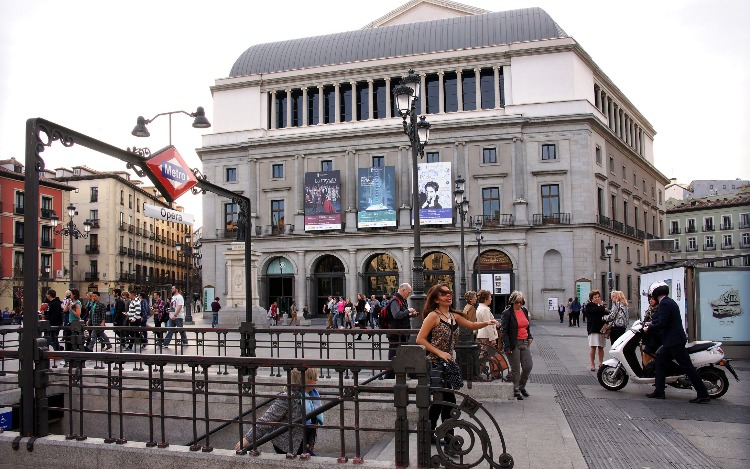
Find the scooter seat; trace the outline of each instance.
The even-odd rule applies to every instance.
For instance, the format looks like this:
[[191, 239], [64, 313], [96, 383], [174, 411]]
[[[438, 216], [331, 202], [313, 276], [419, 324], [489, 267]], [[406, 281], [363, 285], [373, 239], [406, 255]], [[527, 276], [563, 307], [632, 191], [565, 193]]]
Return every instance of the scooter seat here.
[[716, 344], [713, 342], [708, 342], [706, 343], [698, 343], [693, 345], [689, 347], [687, 347], [687, 351], [689, 354], [694, 353], [700, 352], [708, 349], [714, 346]]

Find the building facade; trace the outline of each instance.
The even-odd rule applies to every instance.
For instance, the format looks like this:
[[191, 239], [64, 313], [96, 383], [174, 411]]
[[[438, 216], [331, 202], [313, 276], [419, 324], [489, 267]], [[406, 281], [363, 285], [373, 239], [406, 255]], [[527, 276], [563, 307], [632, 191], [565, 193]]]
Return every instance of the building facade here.
[[733, 180], [695, 180], [691, 182], [689, 188], [694, 198], [702, 198], [713, 195], [728, 195], [735, 194], [743, 190], [747, 190], [748, 186], [750, 186], [750, 181], [737, 178]]
[[[482, 285], [493, 288], [495, 311], [501, 311], [511, 290], [523, 290], [534, 317], [556, 316], [548, 307], [550, 298], [561, 302], [592, 289], [606, 289], [608, 266], [604, 245], [613, 243], [613, 286], [637, 298], [637, 266], [645, 262], [644, 240], [664, 233], [664, 187], [668, 180], [653, 165], [653, 127], [573, 39], [540, 8], [495, 13], [435, 0], [410, 2], [358, 31], [252, 46], [237, 59], [228, 78], [218, 79], [212, 89], [214, 100], [213, 133], [205, 136], [199, 152], [207, 178], [250, 197], [258, 298], [263, 308], [278, 300], [283, 308], [293, 299], [317, 315], [328, 295], [354, 298], [358, 292], [380, 295], [393, 293], [400, 282], [410, 282], [413, 252], [411, 153], [391, 92], [410, 68], [419, 73], [422, 91], [416, 106], [433, 126], [419, 173], [439, 184], [419, 188], [426, 198], [437, 192], [440, 202], [422, 216], [422, 250], [425, 266], [425, 287], [445, 281], [458, 291], [460, 280], [460, 223], [453, 202], [453, 185], [460, 175], [465, 181], [469, 215], [484, 220], [480, 256], [472, 227], [466, 227], [465, 260], [469, 289], [477, 288], [476, 271], [481, 267]], [[228, 200], [206, 194], [203, 219], [204, 283], [215, 285], [219, 296], [228, 292], [227, 256], [238, 225], [237, 206]]]
[[[186, 235], [192, 234], [192, 226], [162, 220], [146, 216], [144, 205], [171, 208], [154, 187], [143, 187], [140, 180], [131, 180], [128, 172], [99, 172], [81, 165], [70, 169], [57, 167], [55, 180], [73, 186], [77, 189], [71, 196], [71, 202], [77, 210], [76, 222], [80, 229], [84, 220], [91, 220], [92, 228], [88, 238], [73, 240], [74, 265], [72, 274], [82, 290], [91, 291], [98, 290], [103, 294], [110, 293], [115, 288], [132, 291], [168, 292], [172, 283], [184, 288], [186, 277], [186, 263], [176, 248], [176, 243], [184, 243]], [[59, 217], [61, 225], [69, 219], [64, 215]], [[173, 207], [181, 212], [181, 207]]]
[[716, 259], [708, 264], [712, 267], [750, 266], [750, 192], [743, 192], [727, 196], [718, 195], [691, 199], [683, 201], [669, 200], [667, 208], [667, 220], [670, 239], [675, 241], [675, 249], [672, 255], [673, 259]]
[[[0, 310], [21, 308], [23, 295], [24, 257], [25, 221], [24, 166], [16, 159], [0, 161]], [[49, 179], [50, 174], [46, 172], [40, 179], [39, 190], [39, 257], [39, 275], [40, 291], [45, 292], [49, 288], [63, 291], [67, 288], [68, 264], [68, 246], [60, 235], [55, 235], [52, 223], [52, 215], [65, 213], [73, 187]]]

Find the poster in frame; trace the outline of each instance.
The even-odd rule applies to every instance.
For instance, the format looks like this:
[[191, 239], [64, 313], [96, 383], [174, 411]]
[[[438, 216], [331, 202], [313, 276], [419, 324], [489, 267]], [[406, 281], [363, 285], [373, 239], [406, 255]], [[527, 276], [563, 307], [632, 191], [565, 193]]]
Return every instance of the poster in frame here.
[[695, 267], [696, 295], [696, 312], [697, 336], [698, 340], [711, 340], [734, 345], [746, 345], [750, 344], [750, 293], [750, 269], [725, 267], [721, 268]]
[[304, 222], [306, 231], [315, 231], [341, 229], [341, 179], [339, 170], [332, 171], [310, 172], [305, 173], [304, 199]]

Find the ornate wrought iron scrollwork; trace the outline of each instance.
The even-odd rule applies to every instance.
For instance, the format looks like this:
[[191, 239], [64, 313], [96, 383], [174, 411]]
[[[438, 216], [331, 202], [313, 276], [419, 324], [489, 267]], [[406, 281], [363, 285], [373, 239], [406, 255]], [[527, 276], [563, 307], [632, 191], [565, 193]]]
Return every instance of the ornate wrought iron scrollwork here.
[[252, 396], [252, 392], [253, 386], [249, 383], [242, 383], [241, 388], [242, 395], [245, 396], [251, 397]]
[[302, 342], [300, 341], [296, 341], [295, 344], [295, 348], [300, 349], [302, 348]]
[[145, 172], [132, 163], [127, 163], [125, 168], [132, 170], [140, 177], [146, 177]]
[[330, 344], [326, 341], [321, 341], [320, 343], [320, 347], [323, 349], [327, 349], [329, 345]]
[[[477, 401], [469, 396], [457, 391], [446, 390], [437, 391], [436, 396], [440, 393], [452, 393], [456, 398], [461, 399], [460, 404], [446, 401], [442, 398], [433, 400], [433, 405], [443, 405], [451, 407], [450, 418], [444, 421], [435, 430], [435, 438], [444, 444], [436, 445], [437, 451], [431, 458], [431, 466], [459, 467], [468, 468], [481, 466], [499, 469], [511, 469], [514, 465], [513, 457], [507, 451], [504, 438], [495, 418]], [[498, 436], [502, 446], [502, 452], [496, 459], [492, 442]], [[473, 458], [469, 461], [465, 461], [467, 457]], [[478, 455], [476, 449], [482, 450]], [[491, 425], [484, 425], [486, 421]]]
[[[195, 177], [200, 181], [208, 181], [207, 176], [202, 173], [199, 168], [193, 168], [192, 171]], [[199, 195], [206, 194], [206, 189], [197, 187], [196, 185], [191, 188], [191, 193], [195, 195]]]
[[197, 347], [201, 347], [203, 346], [205, 342], [204, 339], [197, 339], [196, 341], [196, 345]]
[[163, 387], [163, 380], [159, 378], [153, 378], [155, 379], [151, 379], [149, 384], [150, 386], [150, 391], [154, 392], [157, 391], [161, 391]]
[[[56, 128], [48, 129], [46, 125], [42, 124], [37, 124], [35, 131], [36, 144], [35, 145], [35, 159], [36, 157], [35, 169], [39, 172], [44, 171], [45, 167], [45, 163], [40, 154], [45, 150], [45, 147], [50, 147], [54, 141], [59, 141], [63, 146], [68, 147], [73, 146], [75, 142], [73, 137], [64, 133], [59, 129]], [[45, 138], [42, 137], [42, 132], [45, 136]]]
[[373, 349], [381, 349], [381, 343], [379, 342], [375, 342], [371, 345], [373, 345]]
[[271, 341], [271, 347], [278, 347], [279, 345], [279, 341]]
[[141, 148], [133, 147], [132, 149], [128, 146], [127, 151], [138, 155], [144, 158], [148, 158], [151, 156], [151, 152], [149, 148], [145, 147]]
[[219, 339], [218, 341], [218, 345], [219, 347], [223, 347], [226, 346], [227, 342], [226, 339]]
[[207, 381], [205, 380], [196, 380], [195, 383], [195, 389], [199, 392], [205, 392], [207, 388]]
[[112, 376], [109, 380], [109, 386], [110, 388], [119, 389], [121, 385], [121, 381], [120, 377], [116, 376]]

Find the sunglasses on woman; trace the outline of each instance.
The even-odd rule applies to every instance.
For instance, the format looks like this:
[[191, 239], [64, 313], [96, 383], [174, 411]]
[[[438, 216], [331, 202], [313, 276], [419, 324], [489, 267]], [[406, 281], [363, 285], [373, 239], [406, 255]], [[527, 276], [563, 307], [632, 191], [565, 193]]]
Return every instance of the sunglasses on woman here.
[[445, 296], [452, 295], [453, 293], [452, 291], [448, 290], [441, 290], [439, 293], [440, 296]]

